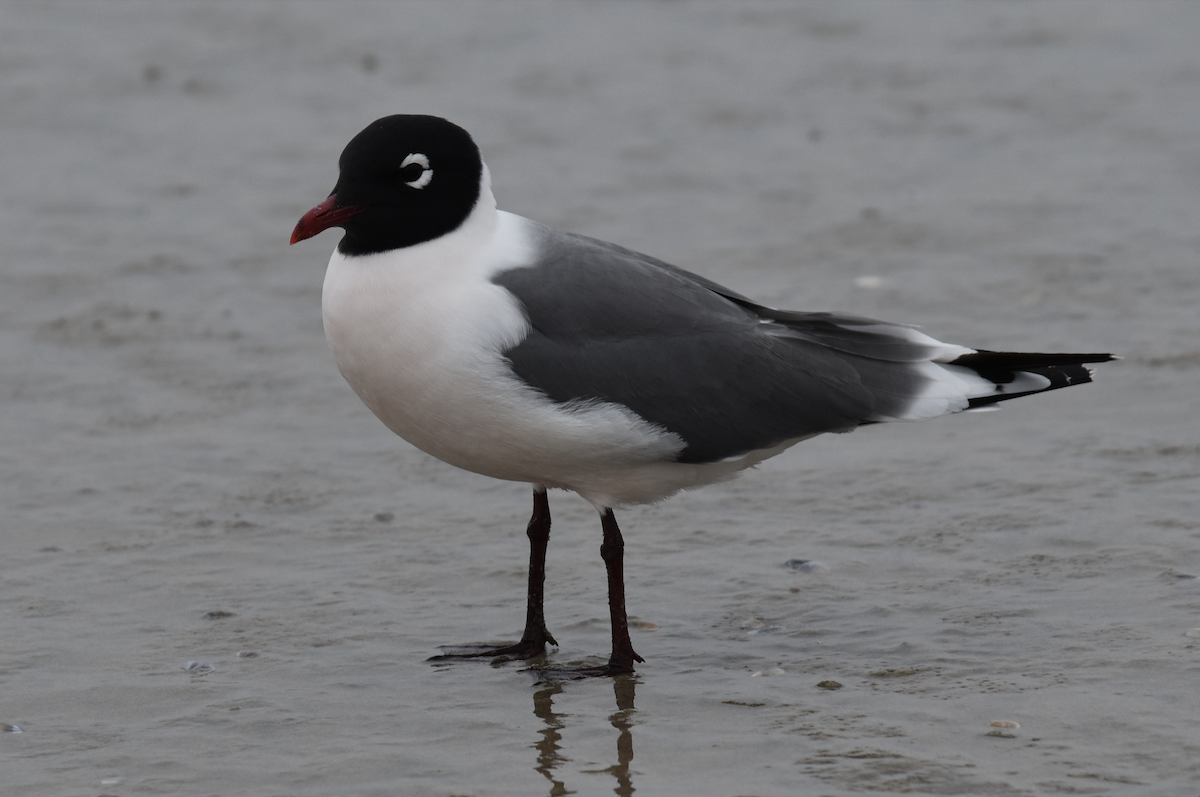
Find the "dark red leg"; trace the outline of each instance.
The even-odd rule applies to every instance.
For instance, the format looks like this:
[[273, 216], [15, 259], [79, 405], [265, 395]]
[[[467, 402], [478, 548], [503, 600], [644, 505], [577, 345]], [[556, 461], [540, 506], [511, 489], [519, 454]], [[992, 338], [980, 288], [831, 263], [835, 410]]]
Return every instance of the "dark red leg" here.
[[545, 627], [543, 604], [544, 598], [545, 560], [551, 524], [547, 493], [544, 488], [535, 487], [533, 494], [533, 512], [527, 528], [527, 535], [530, 541], [530, 561], [527, 597], [527, 615], [524, 633], [520, 641], [511, 645], [482, 645], [444, 646], [445, 654], [432, 657], [428, 661], [442, 661], [472, 658], [500, 658], [510, 660], [522, 660], [536, 657], [545, 653], [547, 643], [557, 646], [558, 644]]
[[531, 551], [527, 595], [527, 614], [525, 630], [519, 644], [537, 650], [533, 655], [544, 653], [546, 644], [559, 645], [545, 627], [544, 610], [545, 561], [551, 526], [551, 520], [546, 489], [535, 489], [533, 495], [533, 512], [527, 528]]
[[612, 637], [612, 651], [604, 675], [616, 675], [634, 672], [634, 662], [645, 662], [633, 649], [629, 634], [625, 602], [623, 571], [624, 542], [621, 533], [611, 509], [606, 509], [602, 515], [603, 539], [600, 553], [606, 565], [608, 580], [608, 592]]
[[552, 682], [562, 680], [576, 680], [585, 678], [626, 675], [634, 672], [634, 662], [645, 661], [633, 650], [629, 634], [625, 603], [623, 575], [623, 560], [624, 546], [622, 536], [611, 509], [606, 508], [601, 515], [603, 534], [601, 555], [606, 565], [608, 580], [608, 596], [612, 634], [612, 649], [609, 661], [605, 666], [554, 665], [532, 668], [540, 674], [540, 682]]

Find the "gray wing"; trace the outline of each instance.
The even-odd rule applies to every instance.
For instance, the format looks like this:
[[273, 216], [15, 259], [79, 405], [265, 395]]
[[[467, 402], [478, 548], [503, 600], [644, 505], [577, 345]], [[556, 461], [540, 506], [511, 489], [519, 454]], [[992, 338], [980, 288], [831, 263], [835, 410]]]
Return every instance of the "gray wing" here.
[[712, 282], [644, 255], [597, 240], [540, 227], [540, 247], [535, 264], [495, 274], [493, 281], [513, 293], [527, 312], [533, 331], [506, 354], [516, 375], [557, 402], [597, 400], [620, 403], [647, 420], [679, 435], [687, 443], [677, 461], [694, 463], [715, 461], [817, 433], [848, 431], [877, 417], [899, 417], [928, 380], [909, 364], [927, 359], [934, 349], [905, 338], [907, 328], [850, 316], [773, 311]]

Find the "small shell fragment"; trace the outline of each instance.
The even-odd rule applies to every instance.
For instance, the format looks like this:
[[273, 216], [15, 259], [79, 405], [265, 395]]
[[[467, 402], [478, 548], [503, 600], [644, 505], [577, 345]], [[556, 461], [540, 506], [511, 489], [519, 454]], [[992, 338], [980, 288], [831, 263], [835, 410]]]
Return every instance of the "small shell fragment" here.
[[119, 784], [124, 781], [122, 777], [108, 777], [100, 780], [100, 785], [115, 785]]
[[782, 668], [776, 667], [769, 668], [751, 673], [751, 677], [769, 677], [786, 674]]
[[194, 661], [190, 661], [181, 668], [187, 671], [200, 674], [211, 672], [215, 669], [211, 664]]
[[1200, 637], [1200, 628], [1194, 628], [1185, 632], [1185, 636], [1192, 637]]
[[1013, 731], [1020, 727], [1018, 723], [1011, 721], [1001, 721], [991, 721], [992, 729], [984, 735], [997, 738], [1013, 739], [1018, 738]]
[[22, 729], [18, 726], [10, 724], [4, 723], [0, 723], [0, 732], [9, 733], [23, 733]]
[[237, 652], [237, 657], [242, 658], [255, 658], [261, 656], [257, 651], [249, 650], [242, 650]]

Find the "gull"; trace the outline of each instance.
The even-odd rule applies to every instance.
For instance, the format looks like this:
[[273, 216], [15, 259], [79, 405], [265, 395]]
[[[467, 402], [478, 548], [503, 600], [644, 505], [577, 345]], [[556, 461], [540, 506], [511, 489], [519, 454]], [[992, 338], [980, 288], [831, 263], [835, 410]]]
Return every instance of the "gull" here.
[[454, 466], [483, 475], [533, 485], [533, 512], [526, 531], [531, 545], [526, 624], [521, 640], [512, 645], [451, 647], [443, 658], [531, 659], [557, 643], [546, 627], [543, 608], [545, 555], [550, 533], [549, 488], [573, 491], [594, 505], [600, 516], [613, 646], [606, 666], [578, 669], [579, 676], [629, 674], [643, 658], [632, 649], [625, 606], [624, 543], [613, 508], [656, 502], [677, 492], [728, 479], [816, 434], [849, 432], [861, 426], [993, 408], [998, 402], [1092, 381], [1088, 365], [1115, 359], [1112, 355], [995, 352], [940, 342], [913, 327], [845, 314], [771, 309], [699, 275], [614, 244], [557, 230], [497, 208], [481, 152], [467, 131], [437, 116], [395, 115], [376, 120], [349, 142], [339, 160], [340, 174], [332, 194], [302, 217], [290, 238], [293, 244], [335, 226], [345, 230], [329, 261], [321, 296], [324, 328], [337, 368], [362, 401], [388, 428], [421, 450]]

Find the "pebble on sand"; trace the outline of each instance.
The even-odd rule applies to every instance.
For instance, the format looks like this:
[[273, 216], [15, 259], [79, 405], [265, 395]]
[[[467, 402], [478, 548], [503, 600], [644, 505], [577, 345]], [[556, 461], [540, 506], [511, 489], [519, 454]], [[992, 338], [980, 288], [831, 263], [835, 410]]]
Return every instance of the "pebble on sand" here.
[[797, 572], [817, 574], [826, 574], [830, 572], [830, 567], [824, 563], [813, 560], [791, 559], [784, 563], [789, 568]]

